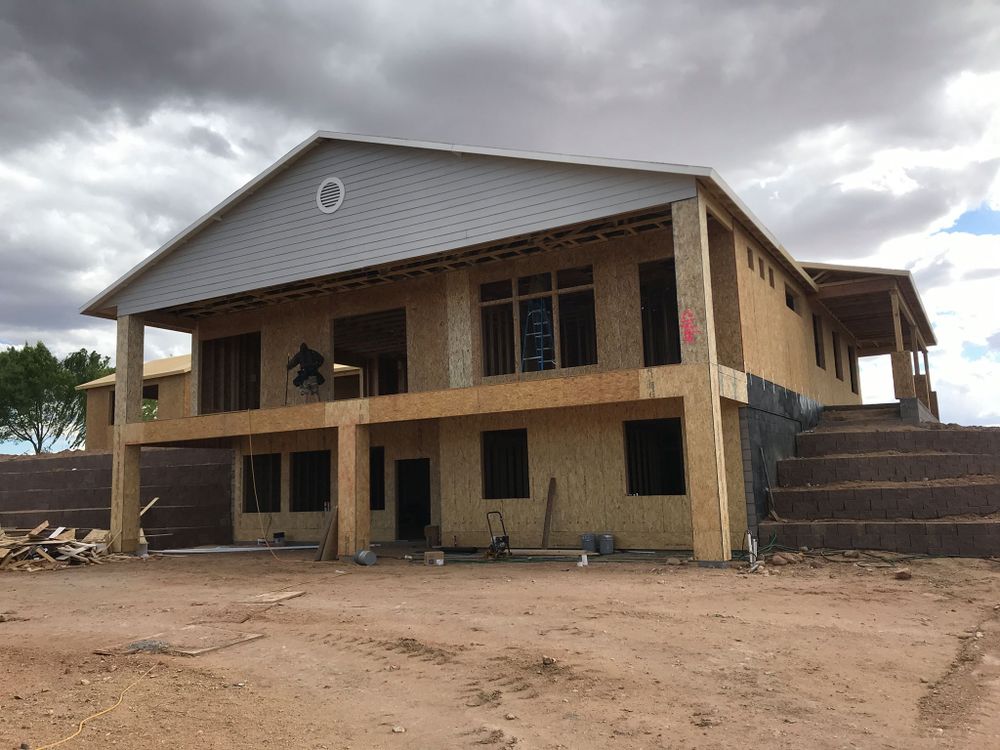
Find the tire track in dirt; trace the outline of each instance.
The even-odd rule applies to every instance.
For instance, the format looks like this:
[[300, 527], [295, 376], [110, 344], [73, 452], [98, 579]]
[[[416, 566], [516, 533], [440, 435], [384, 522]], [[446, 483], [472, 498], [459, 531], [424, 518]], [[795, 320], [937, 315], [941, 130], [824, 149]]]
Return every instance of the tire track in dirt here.
[[991, 617], [971, 631], [960, 636], [962, 640], [955, 657], [942, 677], [929, 685], [927, 691], [918, 702], [920, 720], [929, 730], [958, 730], [975, 731], [987, 715], [995, 715], [1000, 703], [1000, 609], [995, 608]]
[[359, 658], [378, 671], [403, 671], [402, 678], [412, 691], [418, 691], [443, 704], [464, 707], [470, 726], [456, 728], [456, 742], [473, 746], [513, 747], [520, 739], [506, 727], [521, 710], [543, 711], [547, 713], [566, 712], [566, 707], [558, 696], [573, 695], [575, 701], [604, 701], [625, 688], [623, 682], [594, 668], [581, 669], [564, 659], [547, 665], [532, 649], [509, 646], [504, 654], [488, 656], [478, 653], [475, 645], [424, 642], [411, 637], [396, 636], [386, 631], [363, 636], [332, 632], [318, 638], [319, 642], [349, 658]]

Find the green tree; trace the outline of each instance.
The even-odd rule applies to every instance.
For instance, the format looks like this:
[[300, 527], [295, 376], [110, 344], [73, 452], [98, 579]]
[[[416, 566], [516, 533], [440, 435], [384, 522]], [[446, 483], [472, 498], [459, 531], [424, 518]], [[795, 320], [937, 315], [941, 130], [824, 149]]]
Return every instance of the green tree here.
[[110, 373], [109, 358], [82, 349], [59, 361], [42, 342], [38, 342], [33, 346], [26, 344], [21, 348], [10, 347], [0, 353], [0, 441], [17, 440], [29, 443], [36, 454], [50, 450], [55, 442], [61, 438], [65, 439], [71, 448], [79, 447], [85, 439], [85, 394], [75, 392], [75, 386]]
[[105, 376], [114, 372], [114, 368], [110, 367], [110, 358], [102, 355], [95, 351], [81, 349], [70, 354], [62, 360], [61, 365], [72, 383], [75, 405], [73, 409], [73, 422], [70, 432], [66, 435], [70, 448], [77, 448], [84, 444], [86, 436], [86, 393], [75, 391], [76, 386]]

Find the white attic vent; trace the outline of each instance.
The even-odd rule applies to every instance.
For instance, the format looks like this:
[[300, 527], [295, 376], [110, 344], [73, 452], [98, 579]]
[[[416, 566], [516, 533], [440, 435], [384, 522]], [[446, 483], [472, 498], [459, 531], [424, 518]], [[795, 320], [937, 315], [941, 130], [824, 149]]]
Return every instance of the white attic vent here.
[[334, 177], [330, 177], [323, 180], [319, 186], [316, 195], [316, 203], [320, 211], [327, 214], [331, 214], [338, 210], [344, 200], [345, 190], [343, 183], [339, 178]]

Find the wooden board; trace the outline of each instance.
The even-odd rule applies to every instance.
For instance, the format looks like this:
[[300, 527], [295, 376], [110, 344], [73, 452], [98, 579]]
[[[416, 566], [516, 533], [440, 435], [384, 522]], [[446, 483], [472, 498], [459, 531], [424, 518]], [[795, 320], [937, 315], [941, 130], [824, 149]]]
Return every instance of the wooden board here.
[[263, 634], [242, 632], [211, 626], [192, 624], [178, 628], [161, 632], [94, 652], [100, 654], [127, 654], [148, 651], [177, 655], [196, 656], [220, 649], [262, 638]]
[[542, 541], [541, 545], [543, 549], [548, 549], [550, 541], [550, 537], [553, 508], [556, 491], [556, 481], [555, 477], [550, 477], [546, 500], [546, 505], [542, 531]]
[[303, 591], [276, 591], [262, 593], [241, 602], [247, 604], [272, 604], [299, 597], [306, 593]]

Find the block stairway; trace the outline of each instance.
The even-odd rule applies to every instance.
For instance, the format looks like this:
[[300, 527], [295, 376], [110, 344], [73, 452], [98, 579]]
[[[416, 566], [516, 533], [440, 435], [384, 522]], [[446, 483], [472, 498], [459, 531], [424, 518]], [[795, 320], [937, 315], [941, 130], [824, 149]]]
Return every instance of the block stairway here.
[[825, 408], [816, 429], [797, 435], [797, 457], [779, 461], [771, 493], [778, 521], [769, 519], [758, 525], [762, 547], [774, 537], [778, 544], [794, 548], [867, 549], [966, 557], [1000, 556], [1000, 429], [960, 427], [935, 423], [916, 424], [902, 421], [898, 403]]

